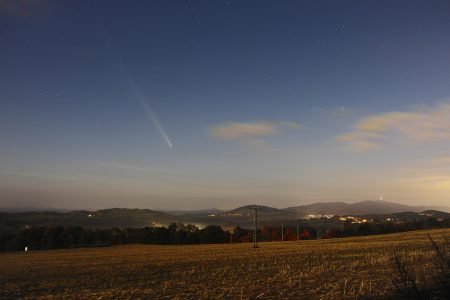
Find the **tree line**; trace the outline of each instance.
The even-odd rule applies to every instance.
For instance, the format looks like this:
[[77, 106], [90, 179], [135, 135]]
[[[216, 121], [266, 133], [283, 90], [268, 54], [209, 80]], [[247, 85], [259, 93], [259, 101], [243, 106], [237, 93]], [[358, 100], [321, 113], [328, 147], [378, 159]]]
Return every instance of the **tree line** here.
[[[166, 227], [124, 228], [97, 229], [78, 227], [46, 226], [32, 227], [15, 232], [0, 233], [0, 251], [23, 251], [26, 246], [28, 250], [60, 249], [65, 248], [94, 247], [127, 244], [187, 245], [192, 244], [238, 243], [252, 242], [253, 230], [239, 227], [237, 227], [232, 230], [225, 231], [219, 226], [211, 225], [201, 229], [193, 225], [177, 224], [173, 223]], [[257, 232], [258, 241], [274, 241], [281, 240], [281, 232], [280, 228], [264, 227]], [[294, 240], [298, 237], [293, 233], [293, 228], [287, 227], [284, 233], [284, 240]], [[299, 236], [302, 239], [310, 238], [310, 233], [315, 230], [311, 228], [302, 227]]]
[[[166, 227], [124, 228], [97, 229], [77, 227], [47, 226], [31, 227], [15, 232], [0, 233], [0, 251], [23, 251], [26, 246], [28, 250], [54, 249], [88, 247], [95, 247], [126, 244], [145, 244], [178, 245], [224, 243], [244, 243], [253, 241], [253, 230], [239, 227], [226, 231], [219, 226], [211, 225], [201, 229], [193, 225], [186, 225], [173, 223]], [[422, 229], [450, 227], [450, 219], [438, 220], [433, 217], [426, 220], [403, 222], [385, 222], [377, 221], [358, 224], [347, 220], [340, 227], [326, 228], [313, 228], [305, 226], [299, 227], [292, 225], [274, 227], [264, 226], [257, 230], [257, 240], [265, 242], [276, 241], [292, 241], [300, 239], [331, 238], [364, 235], [389, 233]]]
[[385, 221], [375, 220], [370, 222], [360, 223], [352, 223], [351, 220], [346, 220], [341, 227], [334, 227], [327, 229], [325, 237], [332, 238], [368, 235], [372, 235], [392, 233], [417, 230], [439, 228], [450, 228], [450, 218], [442, 219], [438, 219], [430, 217], [426, 219], [407, 221], [396, 220], [398, 221]]

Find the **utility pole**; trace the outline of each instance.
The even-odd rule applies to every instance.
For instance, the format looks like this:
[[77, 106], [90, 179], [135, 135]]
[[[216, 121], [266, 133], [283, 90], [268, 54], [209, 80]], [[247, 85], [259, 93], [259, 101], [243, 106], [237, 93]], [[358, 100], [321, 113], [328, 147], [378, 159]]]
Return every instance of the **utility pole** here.
[[297, 242], [299, 239], [299, 225], [297, 222], [296, 226], [297, 232], [296, 230], [297, 234]]
[[254, 224], [253, 241], [253, 248], [258, 248], [257, 241], [257, 215], [258, 207], [255, 205], [253, 209], [254, 209]]
[[282, 222], [281, 236], [281, 241], [284, 242], [284, 225]]

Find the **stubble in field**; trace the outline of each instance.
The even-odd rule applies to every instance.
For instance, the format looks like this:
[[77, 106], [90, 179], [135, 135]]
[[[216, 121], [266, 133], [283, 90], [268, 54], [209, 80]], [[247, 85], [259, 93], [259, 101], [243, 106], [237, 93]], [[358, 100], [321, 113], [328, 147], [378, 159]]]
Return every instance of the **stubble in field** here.
[[198, 299], [225, 298], [260, 299], [284, 298], [289, 299], [327, 299], [364, 297], [373, 298], [388, 297], [393, 294], [392, 278], [395, 273], [394, 254], [406, 256], [410, 266], [426, 276], [430, 271], [433, 252], [427, 234], [438, 240], [450, 236], [450, 229], [436, 230], [352, 238], [312, 241], [260, 243], [260, 248], [253, 249], [250, 244], [234, 244], [179, 246], [133, 245], [102, 248], [38, 251], [33, 252], [0, 254], [0, 298], [77, 298], [90, 299], [95, 298]]

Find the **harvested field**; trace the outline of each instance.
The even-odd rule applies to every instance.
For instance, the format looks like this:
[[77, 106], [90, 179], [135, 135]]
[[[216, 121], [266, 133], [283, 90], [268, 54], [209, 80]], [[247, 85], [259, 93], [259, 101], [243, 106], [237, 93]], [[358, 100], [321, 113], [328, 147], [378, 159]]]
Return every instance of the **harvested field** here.
[[98, 248], [42, 251], [0, 254], [0, 298], [49, 299], [57, 298], [106, 299], [136, 298], [155, 299], [210, 299], [214, 298], [249, 299], [292, 299], [381, 298], [391, 296], [394, 288], [391, 281], [395, 270], [392, 254], [397, 253], [408, 261], [409, 266], [426, 275], [431, 267], [430, 258], [433, 254], [427, 234], [440, 241], [444, 236], [450, 239], [450, 229], [441, 229], [384, 235], [312, 241], [260, 243], [260, 248], [253, 249], [250, 244], [229, 244], [178, 246], [132, 245]]

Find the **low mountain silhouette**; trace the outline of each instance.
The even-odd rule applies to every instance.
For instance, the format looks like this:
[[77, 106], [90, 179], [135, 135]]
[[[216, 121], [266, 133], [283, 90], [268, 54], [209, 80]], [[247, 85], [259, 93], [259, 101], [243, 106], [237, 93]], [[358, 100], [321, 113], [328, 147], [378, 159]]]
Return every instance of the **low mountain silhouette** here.
[[[12, 213], [0, 212], [0, 231], [12, 229], [16, 230], [30, 226], [77, 226], [93, 228], [106, 228], [117, 227], [121, 228], [166, 226], [173, 223], [193, 224], [200, 227], [211, 225], [219, 225], [225, 228], [231, 228], [235, 226], [249, 227], [253, 226], [254, 205], [248, 205], [227, 211], [223, 211], [215, 209], [187, 211], [164, 212], [146, 209], [136, 209], [116, 208], [93, 211], [81, 210], [66, 212], [53, 212], [49, 211]], [[438, 218], [449, 218], [450, 207], [443, 207], [411, 206], [384, 201], [362, 201], [352, 204], [341, 202], [322, 202], [282, 209], [258, 205], [258, 220], [260, 225], [278, 225], [282, 223], [299, 223], [301, 219], [305, 219], [301, 222], [317, 222], [312, 220], [308, 221], [312, 216], [317, 217], [325, 215], [346, 215], [378, 217], [386, 219], [390, 217], [408, 219], [422, 219], [431, 217]]]
[[373, 220], [379, 220], [383, 221], [390, 220], [396, 221], [394, 220], [410, 221], [417, 220], [415, 221], [422, 220], [426, 220], [430, 218], [441, 219], [450, 219], [450, 213], [440, 211], [432, 210], [420, 212], [402, 212], [386, 214], [372, 214], [362, 215], [362, 217]]
[[259, 205], [246, 205], [229, 211], [223, 212], [219, 215], [226, 216], [240, 216], [240, 215], [244, 216], [255, 213], [254, 212], [254, 207], [256, 206], [258, 211], [258, 215], [261, 216], [269, 215], [276, 216], [285, 216], [290, 215], [294, 216], [296, 215], [292, 213], [283, 209], [279, 209], [271, 207]]
[[373, 201], [372, 199], [351, 204], [342, 202], [320, 202], [307, 205], [286, 208], [285, 210], [297, 213], [298, 216], [305, 215], [329, 214], [336, 215], [355, 215], [378, 214], [386, 214], [402, 212], [420, 212], [428, 210], [450, 211], [450, 207], [422, 206], [412, 206], [379, 200]]
[[110, 209], [91, 211], [82, 210], [67, 212], [35, 212], [13, 213], [0, 213], [0, 228], [22, 228], [26, 226], [63, 226], [67, 227], [74, 226], [78, 226], [94, 228], [129, 227], [141, 227], [165, 225], [177, 221], [175, 216], [161, 212], [145, 209], [134, 209], [114, 208]]
[[420, 215], [428, 216], [429, 217], [440, 218], [444, 219], [445, 218], [450, 218], [450, 213], [441, 211], [433, 210], [432, 210], [421, 211]]

